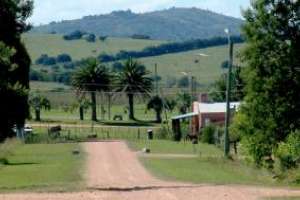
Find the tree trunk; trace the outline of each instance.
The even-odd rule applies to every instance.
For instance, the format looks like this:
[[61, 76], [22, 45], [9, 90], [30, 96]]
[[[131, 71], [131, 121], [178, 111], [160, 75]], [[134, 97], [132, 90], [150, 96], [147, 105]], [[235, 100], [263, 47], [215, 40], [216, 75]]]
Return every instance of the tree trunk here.
[[111, 94], [108, 94], [108, 119], [111, 120], [111, 96], [112, 98]]
[[134, 116], [134, 98], [133, 94], [128, 94], [129, 106], [129, 120], [134, 120], [135, 119]]
[[83, 121], [84, 119], [84, 110], [83, 106], [80, 106], [79, 108], [80, 120]]
[[97, 109], [96, 104], [96, 92], [94, 91], [92, 92], [91, 93], [91, 100], [92, 106], [91, 104], [92, 109], [92, 113], [91, 120], [93, 121], [97, 121], [97, 111], [96, 107]]
[[157, 123], [161, 123], [162, 121], [161, 115], [161, 111], [156, 111], [156, 121]]
[[41, 121], [40, 114], [40, 109], [35, 109], [35, 121]]

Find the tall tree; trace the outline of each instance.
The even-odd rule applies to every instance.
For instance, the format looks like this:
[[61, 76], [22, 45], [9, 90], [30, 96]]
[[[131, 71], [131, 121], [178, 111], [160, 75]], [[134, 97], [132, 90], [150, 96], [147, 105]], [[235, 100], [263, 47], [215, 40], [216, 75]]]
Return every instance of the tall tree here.
[[191, 106], [192, 98], [192, 96], [186, 92], [182, 92], [177, 95], [177, 105], [180, 113], [182, 114], [186, 114]]
[[[240, 101], [243, 99], [244, 95], [244, 82], [242, 78], [242, 68], [237, 66], [235, 66], [232, 73], [231, 88], [231, 101]], [[227, 79], [228, 74], [226, 73], [221, 75], [219, 79], [215, 81], [212, 91], [210, 93], [210, 97], [213, 101], [218, 102], [224, 102], [226, 101]]]
[[299, 99], [300, 81], [300, 1], [290, 0], [257, 0], [252, 2], [252, 7], [245, 11], [244, 16], [246, 20], [243, 30], [247, 43], [246, 47], [242, 55], [247, 67], [245, 81], [246, 83], [244, 104], [234, 125], [239, 128], [248, 151], [258, 165], [267, 164], [265, 161], [271, 161], [272, 155], [279, 142], [284, 140], [290, 133], [296, 129], [300, 129], [300, 103]]
[[149, 102], [148, 101], [147, 108], [148, 110], [153, 109], [156, 113], [156, 121], [157, 123], [161, 123], [162, 119], [161, 115], [164, 108], [164, 100], [160, 97], [157, 95], [153, 97], [152, 97]]
[[139, 63], [131, 58], [130, 58], [124, 63], [124, 67], [122, 71], [117, 74], [117, 91], [126, 93], [127, 97], [128, 97], [129, 109], [129, 119], [133, 120], [135, 119], [134, 114], [134, 96], [138, 94], [140, 94], [143, 96], [150, 96], [150, 92], [151, 92], [153, 88], [153, 84], [152, 79], [148, 77], [150, 74], [150, 72], [146, 70], [144, 66]]
[[76, 71], [73, 75], [72, 80], [72, 84], [77, 90], [81, 95], [85, 95], [87, 92], [90, 93], [91, 97], [92, 117], [90, 118], [94, 121], [97, 121], [97, 111], [96, 92], [99, 91], [101, 92], [106, 91], [109, 89], [112, 79], [112, 77], [109, 71], [105, 66], [100, 64], [95, 58], [90, 58], [85, 62], [83, 66]]
[[51, 105], [50, 101], [46, 97], [39, 94], [35, 94], [29, 99], [29, 103], [30, 105], [33, 109], [35, 113], [35, 121], [41, 121], [41, 111], [42, 109], [46, 110], [50, 110], [51, 109]]
[[1, 77], [0, 82], [7, 81], [8, 85], [12, 86], [14, 85], [18, 85], [18, 92], [22, 88], [24, 89], [21, 96], [16, 93], [6, 93], [2, 88], [0, 99], [0, 110], [4, 113], [0, 117], [0, 134], [2, 138], [6, 137], [8, 132], [12, 127], [15, 124], [19, 130], [24, 126], [25, 120], [29, 115], [28, 95], [24, 91], [29, 88], [29, 78], [30, 58], [24, 46], [21, 41], [21, 34], [29, 29], [31, 27], [26, 24], [26, 19], [31, 15], [33, 7], [33, 2], [29, 0], [0, 0], [0, 22], [1, 26], [0, 33], [0, 39], [4, 44], [6, 46], [14, 49], [14, 53], [8, 57], [10, 64], [15, 64], [17, 67], [7, 72], [7, 67], [5, 67], [2, 62], [0, 67], [1, 73], [7, 73], [7, 77]]

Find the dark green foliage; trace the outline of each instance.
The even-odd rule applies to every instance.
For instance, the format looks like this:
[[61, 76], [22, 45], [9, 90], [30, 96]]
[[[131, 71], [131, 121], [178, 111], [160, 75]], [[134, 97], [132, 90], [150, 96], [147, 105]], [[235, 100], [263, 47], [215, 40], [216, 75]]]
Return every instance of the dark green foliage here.
[[182, 114], [186, 114], [191, 106], [192, 99], [191, 95], [185, 92], [184, 92], [177, 94], [177, 105], [180, 113]]
[[[230, 96], [231, 101], [240, 101], [243, 99], [244, 95], [244, 90], [245, 84], [242, 78], [242, 68], [237, 66], [236, 65], [233, 69], [232, 75], [231, 88], [231, 98]], [[214, 83], [212, 91], [210, 93], [210, 97], [213, 101], [218, 102], [224, 102], [226, 101], [227, 79], [227, 73], [223, 73], [218, 80]]]
[[245, 146], [257, 165], [268, 165], [272, 164], [272, 156], [279, 143], [285, 140], [290, 133], [300, 128], [300, 103], [299, 99], [300, 83], [300, 34], [299, 17], [300, 1], [284, 0], [273, 1], [265, 0], [258, 0], [253, 2], [253, 7], [245, 12], [246, 25], [242, 28], [248, 44], [241, 55], [247, 66], [245, 73], [245, 81], [246, 85], [245, 92], [244, 104], [240, 110], [239, 115], [241, 119], [238, 125]]
[[215, 139], [216, 127], [212, 125], [210, 125], [206, 126], [206, 127], [202, 129], [201, 134], [201, 141], [204, 143], [211, 144], [215, 144]]
[[153, 87], [153, 81], [150, 77], [149, 79], [150, 72], [146, 70], [144, 66], [142, 65], [137, 61], [130, 58], [123, 64], [124, 66], [124, 70], [118, 73], [116, 78], [117, 82], [117, 91], [126, 93], [128, 97], [129, 105], [129, 119], [133, 120], [135, 119], [134, 114], [134, 96], [140, 95], [141, 96], [146, 97], [150, 96], [150, 92], [152, 91]]
[[114, 57], [105, 53], [103, 53], [98, 56], [98, 60], [101, 62], [108, 62], [116, 60], [114, 58]]
[[[202, 39], [195, 39], [187, 41], [181, 42], [174, 42], [170, 43], [162, 44], [158, 46], [152, 46], [144, 48], [142, 51], [127, 51], [123, 50], [116, 54], [117, 55], [100, 54], [98, 58], [102, 62], [109, 62], [127, 59], [131, 57], [132, 58], [139, 58], [157, 56], [166, 54], [183, 52], [193, 50], [211, 47], [214, 46], [218, 46], [227, 44], [228, 42], [227, 38], [221, 37], [216, 37], [218, 38]], [[236, 43], [242, 43], [244, 40], [239, 36], [232, 36], [232, 41]]]
[[35, 27], [33, 31], [47, 33], [54, 31], [61, 34], [68, 34], [70, 30], [82, 30], [94, 33], [97, 35], [105, 36], [107, 35], [115, 37], [129, 37], [135, 34], [148, 36], [154, 39], [174, 41], [175, 40], [187, 40], [195, 38], [203, 38], [224, 36], [224, 28], [227, 27], [231, 30], [234, 35], [240, 35], [240, 27], [243, 22], [242, 20], [218, 14], [205, 10], [194, 8], [173, 8], [167, 10], [157, 11], [144, 14], [136, 14], [129, 11], [120, 11], [105, 15], [91, 16], [86, 16], [81, 19], [64, 21]]
[[74, 69], [75, 68], [75, 64], [72, 62], [67, 62], [69, 63], [64, 63], [63, 66], [64, 69]]
[[189, 81], [190, 83], [189, 77], [185, 76], [181, 78], [178, 80], [178, 87], [183, 88], [188, 88], [190, 84]]
[[295, 168], [299, 165], [300, 161], [300, 132], [299, 130], [290, 134], [285, 142], [280, 143], [278, 148], [276, 152], [276, 156], [279, 158], [280, 162], [281, 168], [283, 171], [288, 169]]
[[63, 39], [68, 40], [76, 40], [81, 39], [84, 33], [81, 31], [78, 30], [74, 31], [69, 34], [63, 36]]
[[147, 108], [148, 110], [153, 109], [156, 113], [156, 121], [157, 123], [161, 123], [162, 121], [161, 115], [164, 108], [164, 101], [161, 97], [157, 96], [155, 96], [151, 98], [147, 105]]
[[61, 54], [57, 56], [56, 60], [58, 63], [62, 63], [71, 62], [72, 60], [71, 56], [69, 54], [63, 53], [65, 54]]
[[107, 40], [106, 39], [109, 37], [107, 36], [99, 36], [99, 40], [103, 42]]
[[136, 34], [135, 34], [130, 37], [133, 39], [142, 39], [147, 40], [151, 39], [151, 37], [146, 35]]
[[110, 89], [110, 85], [112, 80], [112, 76], [106, 66], [102, 65], [95, 58], [91, 58], [87, 60], [86, 61], [82, 67], [77, 70], [74, 74], [72, 78], [72, 84], [75, 89], [82, 95], [87, 95], [85, 94], [90, 93], [91, 97], [92, 117], [92, 121], [97, 121], [96, 94], [97, 91], [107, 91]]
[[41, 121], [41, 116], [40, 118], [41, 111], [42, 109], [46, 110], [50, 110], [51, 108], [51, 104], [49, 100], [45, 97], [39, 94], [35, 94], [29, 99], [29, 103], [33, 110], [34, 110], [35, 114], [35, 121]]
[[95, 34], [86, 34], [88, 35], [84, 36], [84, 39], [88, 42], [95, 42], [96, 41], [96, 37]]
[[43, 54], [34, 62], [38, 65], [46, 65], [44, 66], [55, 65], [56, 63], [56, 58], [52, 57], [50, 57], [46, 54]]
[[[21, 34], [30, 28], [25, 21], [31, 14], [33, 6], [33, 2], [28, 0], [0, 0], [0, 23], [2, 28], [0, 30], [0, 41], [4, 43], [1, 47], [1, 51], [12, 52], [4, 54], [0, 54], [2, 60], [0, 64], [0, 73], [1, 75], [0, 80], [1, 84], [0, 93], [0, 109], [2, 114], [0, 117], [0, 140], [12, 135], [11, 130], [12, 126], [16, 124], [18, 128], [23, 126], [26, 118], [29, 116], [29, 107], [27, 101], [28, 97], [25, 91], [29, 88], [29, 78], [30, 58], [24, 46], [21, 41]], [[6, 48], [5, 46], [14, 49], [14, 53]], [[11, 65], [15, 63], [15, 67]]]

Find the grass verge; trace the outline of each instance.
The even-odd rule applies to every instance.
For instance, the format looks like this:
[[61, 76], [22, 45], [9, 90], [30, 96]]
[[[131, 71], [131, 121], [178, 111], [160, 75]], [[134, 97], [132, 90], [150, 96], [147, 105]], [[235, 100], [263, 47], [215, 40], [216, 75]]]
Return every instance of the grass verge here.
[[253, 185], [276, 186], [282, 185], [286, 186], [286, 184], [281, 184], [273, 178], [272, 174], [265, 170], [249, 166], [242, 160], [228, 160], [223, 158], [223, 152], [213, 145], [209, 145], [201, 143], [197, 145], [193, 146], [190, 142], [186, 143], [179, 143], [163, 140], [155, 140], [149, 143], [138, 141], [132, 141], [128, 142], [129, 146], [134, 150], [140, 150], [146, 146], [151, 149], [151, 153], [172, 154], [198, 154], [198, 157], [194, 158], [179, 158], [175, 157], [171, 158], [143, 157], [140, 158], [145, 167], [156, 176], [163, 179], [175, 181], [190, 182], [200, 184], [204, 183], [217, 184], [232, 184]]
[[12, 192], [17, 191], [72, 191], [81, 188], [82, 184], [82, 178], [81, 173], [84, 160], [84, 154], [77, 155], [73, 155], [72, 152], [75, 149], [81, 149], [79, 144], [37, 144], [31, 145], [19, 145], [7, 159], [8, 163], [0, 166], [0, 191]]

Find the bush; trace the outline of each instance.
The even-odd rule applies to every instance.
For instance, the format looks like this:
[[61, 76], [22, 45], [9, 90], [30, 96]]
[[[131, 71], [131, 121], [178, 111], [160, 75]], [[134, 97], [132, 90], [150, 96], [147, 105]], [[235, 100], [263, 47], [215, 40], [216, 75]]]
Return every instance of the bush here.
[[201, 137], [201, 141], [204, 143], [211, 144], [215, 144], [215, 139], [216, 127], [212, 125], [208, 125], [210, 126], [205, 126], [207, 127], [203, 128]]
[[285, 142], [280, 143], [276, 152], [276, 156], [279, 158], [281, 169], [284, 170], [288, 169], [295, 168], [297, 167], [300, 160], [300, 130], [299, 130], [290, 134]]
[[99, 36], [99, 40], [104, 42], [108, 37], [109, 36]]
[[69, 54], [63, 53], [65, 54], [61, 54], [57, 56], [56, 60], [58, 63], [62, 63], [71, 62], [72, 60], [71, 56]]
[[77, 40], [82, 38], [83, 34], [81, 31], [77, 30], [69, 34], [63, 36], [63, 39], [68, 40]]
[[96, 37], [95, 34], [88, 34], [83, 38], [88, 42], [95, 42], [96, 41]]
[[189, 78], [186, 76], [183, 77], [178, 80], [178, 85], [179, 87], [183, 87], [184, 88], [189, 87], [190, 82], [189, 84]]
[[70, 63], [64, 63], [63, 66], [64, 69], [74, 69], [75, 68], [75, 64], [72, 62], [68, 62]]
[[55, 65], [56, 63], [56, 58], [52, 57], [50, 57], [46, 54], [43, 54], [34, 62], [38, 65]]
[[35, 81], [46, 81], [45, 78], [44, 74], [38, 71], [31, 69], [30, 74], [30, 80]]

